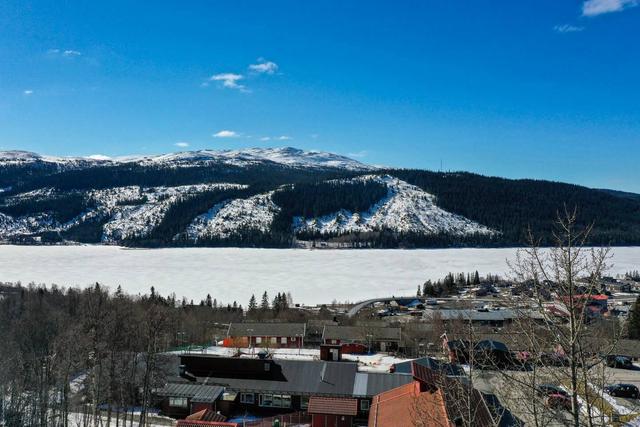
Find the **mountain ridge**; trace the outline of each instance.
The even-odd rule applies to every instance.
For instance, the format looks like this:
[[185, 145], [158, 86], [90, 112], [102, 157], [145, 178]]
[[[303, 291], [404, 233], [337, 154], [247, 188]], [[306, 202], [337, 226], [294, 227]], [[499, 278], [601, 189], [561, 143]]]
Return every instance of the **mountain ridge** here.
[[83, 157], [57, 157], [22, 151], [0, 151], [0, 240], [13, 243], [49, 243], [82, 242], [139, 246], [249, 246], [292, 247], [303, 241], [354, 247], [503, 246], [522, 244], [524, 231], [529, 227], [549, 241], [555, 215], [565, 205], [578, 207], [583, 224], [597, 222], [592, 243], [640, 244], [640, 199], [631, 194], [540, 180], [512, 180], [463, 172], [447, 173], [371, 166], [339, 154], [282, 147], [235, 150], [197, 150], [149, 156], [131, 156], [115, 159]]

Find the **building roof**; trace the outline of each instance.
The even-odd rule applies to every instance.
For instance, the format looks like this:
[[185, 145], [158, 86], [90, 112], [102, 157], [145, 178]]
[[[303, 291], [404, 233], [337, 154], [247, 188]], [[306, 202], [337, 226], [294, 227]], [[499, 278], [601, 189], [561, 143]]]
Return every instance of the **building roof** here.
[[344, 398], [322, 397], [313, 396], [309, 400], [307, 412], [313, 414], [325, 414], [346, 415], [355, 416], [358, 412], [358, 399]]
[[234, 337], [260, 336], [269, 337], [287, 337], [304, 336], [305, 332], [305, 323], [275, 323], [263, 322], [261, 323], [230, 323], [227, 336]]
[[323, 332], [323, 340], [334, 339], [344, 341], [368, 341], [369, 338], [374, 341], [400, 341], [401, 337], [401, 328], [389, 327], [359, 326], [351, 326], [325, 325]]
[[371, 427], [394, 427], [398, 426], [407, 427], [420, 425], [425, 427], [450, 426], [440, 390], [433, 392], [420, 392], [416, 381], [397, 388], [381, 393], [374, 397], [370, 408], [368, 424]]
[[465, 375], [464, 369], [456, 364], [446, 363], [430, 357], [426, 357], [394, 364], [394, 373], [399, 374], [412, 374], [413, 372], [412, 367], [414, 363], [431, 369], [449, 376], [460, 376]]
[[176, 427], [239, 427], [239, 424], [234, 422], [208, 421], [186, 420], [178, 420], [176, 423]]
[[207, 421], [224, 422], [228, 419], [226, 417], [210, 409], [205, 409], [190, 415], [185, 418], [185, 420], [192, 421]]
[[474, 321], [501, 321], [512, 320], [518, 318], [542, 318], [541, 314], [532, 310], [521, 310], [503, 309], [486, 311], [466, 309], [429, 309], [424, 311], [424, 317], [432, 319], [453, 320], [460, 319]]
[[295, 360], [270, 360], [225, 358], [203, 355], [183, 355], [180, 360], [186, 367], [187, 371], [196, 376], [197, 382], [201, 384], [214, 384], [232, 391], [261, 392], [278, 392], [299, 395], [352, 396], [357, 366], [356, 362], [342, 362]]
[[356, 372], [353, 391], [353, 396], [362, 397], [369, 397], [374, 396], [382, 392], [404, 385], [412, 382], [414, 378], [410, 375], [384, 373], [362, 372]]
[[160, 397], [180, 397], [189, 398], [194, 402], [206, 403], [215, 401], [224, 392], [224, 388], [216, 385], [200, 384], [178, 382], [176, 383], [168, 383], [162, 388], [154, 390], [154, 394]]

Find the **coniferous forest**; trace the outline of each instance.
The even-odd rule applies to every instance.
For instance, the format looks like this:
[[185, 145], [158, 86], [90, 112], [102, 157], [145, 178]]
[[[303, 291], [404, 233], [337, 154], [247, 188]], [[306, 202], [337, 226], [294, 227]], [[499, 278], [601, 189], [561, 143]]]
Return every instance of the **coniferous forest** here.
[[[395, 169], [377, 170], [375, 174], [389, 174], [434, 195], [438, 207], [476, 222], [498, 232], [494, 234], [450, 235], [446, 233], [420, 233], [381, 229], [368, 232], [334, 233], [293, 232], [292, 223], [296, 217], [314, 218], [341, 211], [363, 212], [387, 197], [388, 189], [374, 180], [350, 180], [364, 172], [335, 168], [302, 168], [273, 163], [262, 163], [240, 166], [227, 164], [197, 165], [190, 167], [171, 167], [133, 163], [63, 169], [47, 163], [0, 165], [0, 213], [4, 218], [39, 217], [43, 214], [61, 223], [72, 221], [64, 230], [40, 233], [38, 243], [56, 243], [66, 241], [97, 243], [101, 241], [103, 227], [109, 218], [97, 216], [76, 220], [96, 205], [89, 193], [96, 190], [132, 186], [141, 188], [220, 183], [240, 184], [243, 188], [210, 189], [199, 193], [180, 196], [170, 204], [163, 217], [147, 235], [127, 237], [121, 244], [136, 246], [180, 246], [184, 245], [227, 246], [291, 247], [299, 240], [324, 240], [341, 246], [383, 248], [399, 247], [508, 246], [524, 244], [528, 228], [546, 244], [551, 241], [554, 221], [559, 211], [577, 209], [580, 226], [594, 225], [588, 244], [640, 245], [640, 195], [589, 188], [556, 182], [524, 179], [514, 180], [462, 172], [434, 172], [422, 170]], [[206, 236], [196, 241], [179, 238], [191, 221], [218, 204], [271, 191], [273, 201], [279, 209], [268, 231], [241, 227], [224, 237]], [[135, 206], [146, 202], [145, 195], [119, 204]]]

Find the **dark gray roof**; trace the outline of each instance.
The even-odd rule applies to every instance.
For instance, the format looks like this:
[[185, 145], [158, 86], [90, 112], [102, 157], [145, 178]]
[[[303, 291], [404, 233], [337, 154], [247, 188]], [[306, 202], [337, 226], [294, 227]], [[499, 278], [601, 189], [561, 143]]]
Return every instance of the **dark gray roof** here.
[[233, 337], [262, 336], [267, 337], [292, 337], [304, 335], [305, 331], [305, 323], [266, 323], [231, 323], [228, 332], [228, 336]]
[[224, 388], [220, 386], [204, 384], [200, 383], [198, 384], [178, 382], [177, 383], [169, 382], [162, 388], [154, 390], [154, 395], [161, 397], [180, 397], [189, 398], [194, 402], [213, 402], [224, 392]]
[[399, 363], [394, 365], [394, 373], [401, 374], [412, 374], [412, 364], [415, 363], [426, 367], [437, 372], [440, 372], [450, 376], [461, 376], [465, 374], [463, 369], [460, 366], [445, 362], [429, 357], [426, 357]]
[[368, 340], [367, 335], [371, 335], [371, 339], [375, 341], [400, 341], [401, 335], [401, 328], [389, 327], [359, 326], [349, 326], [325, 325], [323, 333], [323, 339], [338, 339], [344, 341], [359, 341], [363, 342]]
[[[357, 363], [351, 362], [306, 361], [296, 360], [278, 360], [270, 362], [279, 368], [278, 375], [272, 379], [210, 377], [197, 377], [198, 382], [222, 386], [229, 390], [235, 391], [258, 392], [278, 392], [301, 395], [352, 396], [354, 381], [357, 370]], [[277, 367], [271, 367], [274, 371]]]
[[504, 309], [485, 311], [462, 309], [432, 309], [424, 311], [424, 317], [432, 319], [435, 318], [439, 318], [443, 320], [452, 320], [461, 319], [475, 321], [502, 321], [515, 319], [519, 317], [522, 318], [541, 318], [542, 316], [537, 312], [530, 310], [520, 310]]
[[355, 378], [353, 392], [353, 397], [372, 397], [378, 394], [409, 383], [413, 381], [413, 375], [384, 373], [377, 373], [357, 372]]

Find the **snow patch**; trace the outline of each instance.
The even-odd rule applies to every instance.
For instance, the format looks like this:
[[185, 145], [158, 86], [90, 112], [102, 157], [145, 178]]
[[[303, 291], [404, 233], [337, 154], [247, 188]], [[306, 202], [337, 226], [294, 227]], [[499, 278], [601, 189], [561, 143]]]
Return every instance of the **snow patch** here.
[[195, 218], [185, 231], [187, 238], [195, 240], [206, 237], [226, 238], [239, 231], [252, 231], [269, 232], [273, 219], [280, 209], [272, 200], [273, 191], [265, 194], [260, 194], [244, 199], [236, 199], [215, 205], [206, 213]]
[[294, 230], [299, 233], [304, 231], [325, 234], [339, 234], [388, 230], [399, 232], [411, 232], [427, 234], [445, 233], [459, 236], [474, 234], [493, 234], [492, 230], [466, 218], [446, 211], [437, 206], [435, 196], [413, 185], [392, 176], [367, 175], [363, 177], [354, 178], [354, 180], [372, 180], [386, 185], [388, 189], [388, 195], [365, 212], [351, 212], [344, 209], [329, 215], [317, 218], [306, 218], [298, 217], [294, 218]]

